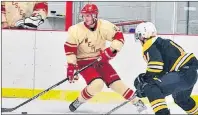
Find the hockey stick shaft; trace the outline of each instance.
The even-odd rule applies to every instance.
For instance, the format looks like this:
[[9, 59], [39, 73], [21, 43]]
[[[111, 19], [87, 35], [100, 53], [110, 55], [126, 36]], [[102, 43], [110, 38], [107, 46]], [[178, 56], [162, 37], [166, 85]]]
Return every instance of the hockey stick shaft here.
[[120, 108], [134, 99], [135, 99], [136, 95], [136, 93], [132, 96], [133, 97], [128, 100], [122, 103], [111, 110], [104, 115], [108, 115], [112, 113]]
[[[17, 106], [13, 108], [1, 108], [2, 112], [11, 112], [26, 104], [31, 101], [46, 93], [47, 92], [56, 87], [68, 80], [70, 79], [66, 78], [57, 83], [45, 90], [36, 95], [22, 103]], [[74, 76], [78, 74], [82, 71], [93, 65], [95, 63], [101, 59], [99, 57], [98, 59], [89, 64], [77, 71], [74, 75]]]
[[[134, 103], [133, 101], [133, 105], [137, 108], [138, 113], [142, 113], [144, 110], [145, 113], [149, 113], [147, 112], [147, 108], [146, 105], [141, 101], [143, 100], [139, 100]], [[133, 96], [128, 100], [122, 103], [111, 110], [104, 115], [106, 115], [110, 114], [117, 110], [126, 104], [130, 102], [136, 98], [137, 94], [137, 90], [136, 90]]]

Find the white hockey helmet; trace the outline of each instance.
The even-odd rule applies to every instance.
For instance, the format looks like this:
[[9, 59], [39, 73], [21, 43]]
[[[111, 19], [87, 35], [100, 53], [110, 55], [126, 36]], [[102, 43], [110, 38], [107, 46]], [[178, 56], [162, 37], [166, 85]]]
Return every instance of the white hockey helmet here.
[[135, 38], [136, 40], [140, 40], [140, 38], [147, 39], [149, 39], [156, 36], [157, 35], [157, 31], [155, 25], [153, 23], [149, 22], [145, 22], [141, 23], [136, 27], [135, 32]]

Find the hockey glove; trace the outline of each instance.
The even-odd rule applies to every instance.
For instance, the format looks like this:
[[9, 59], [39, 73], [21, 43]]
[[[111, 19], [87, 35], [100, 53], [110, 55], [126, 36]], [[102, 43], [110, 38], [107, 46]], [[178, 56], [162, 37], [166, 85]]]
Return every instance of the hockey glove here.
[[78, 80], [78, 76], [74, 76], [75, 72], [78, 68], [76, 65], [72, 64], [68, 64], [67, 71], [67, 78], [68, 78], [70, 83], [74, 83], [76, 79], [77, 80]]
[[145, 73], [141, 73], [141, 75], [140, 73], [136, 79], [135, 78], [134, 85], [137, 91], [136, 92], [137, 96], [140, 98], [146, 97], [146, 95], [144, 93], [144, 89], [143, 91], [144, 87], [149, 83], [146, 83], [144, 80], [145, 75], [144, 77]]
[[33, 15], [29, 17], [24, 18], [26, 19], [21, 19], [15, 23], [15, 26], [20, 29], [37, 29], [38, 26], [44, 23], [44, 21], [41, 16], [42, 15]]
[[117, 52], [113, 52], [110, 48], [111, 47], [105, 49], [105, 50], [100, 52], [101, 60], [100, 62], [106, 63], [107, 62], [113, 58], [115, 57]]

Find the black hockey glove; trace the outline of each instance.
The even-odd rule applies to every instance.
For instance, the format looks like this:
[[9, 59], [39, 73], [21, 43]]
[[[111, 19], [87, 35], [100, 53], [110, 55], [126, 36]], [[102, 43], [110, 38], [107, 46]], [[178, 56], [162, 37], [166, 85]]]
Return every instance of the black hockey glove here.
[[135, 78], [134, 85], [136, 89], [136, 93], [139, 98], [147, 97], [146, 96], [144, 93], [144, 89], [143, 91], [144, 88], [148, 83], [144, 81], [145, 73], [141, 73], [141, 75], [140, 73], [136, 79]]

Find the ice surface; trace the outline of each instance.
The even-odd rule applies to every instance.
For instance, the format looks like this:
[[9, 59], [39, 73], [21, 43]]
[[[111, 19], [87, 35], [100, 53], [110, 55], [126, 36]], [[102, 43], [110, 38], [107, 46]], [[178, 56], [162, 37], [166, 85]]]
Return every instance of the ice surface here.
[[[79, 107], [76, 112], [72, 113], [68, 108], [68, 107], [70, 103], [64, 101], [46, 100], [34, 100], [25, 105], [12, 112], [7, 112], [2, 114], [21, 114], [21, 112], [28, 112], [28, 114], [104, 114], [106, 113], [121, 103], [108, 104], [92, 103], [86, 103]], [[16, 106], [21, 103], [25, 101], [26, 99], [7, 98], [3, 98], [2, 101], [2, 107], [7, 108], [11, 108]], [[135, 114], [139, 113], [136, 111], [136, 109], [132, 104], [128, 103], [121, 108], [114, 112], [112, 113], [117, 114]], [[172, 103], [168, 103], [169, 109], [170, 107], [171, 114], [177, 114], [175, 113], [185, 114], [185, 112], [180, 108], [176, 105]], [[148, 105], [147, 104], [148, 109], [148, 113], [153, 114], [151, 107]]]

